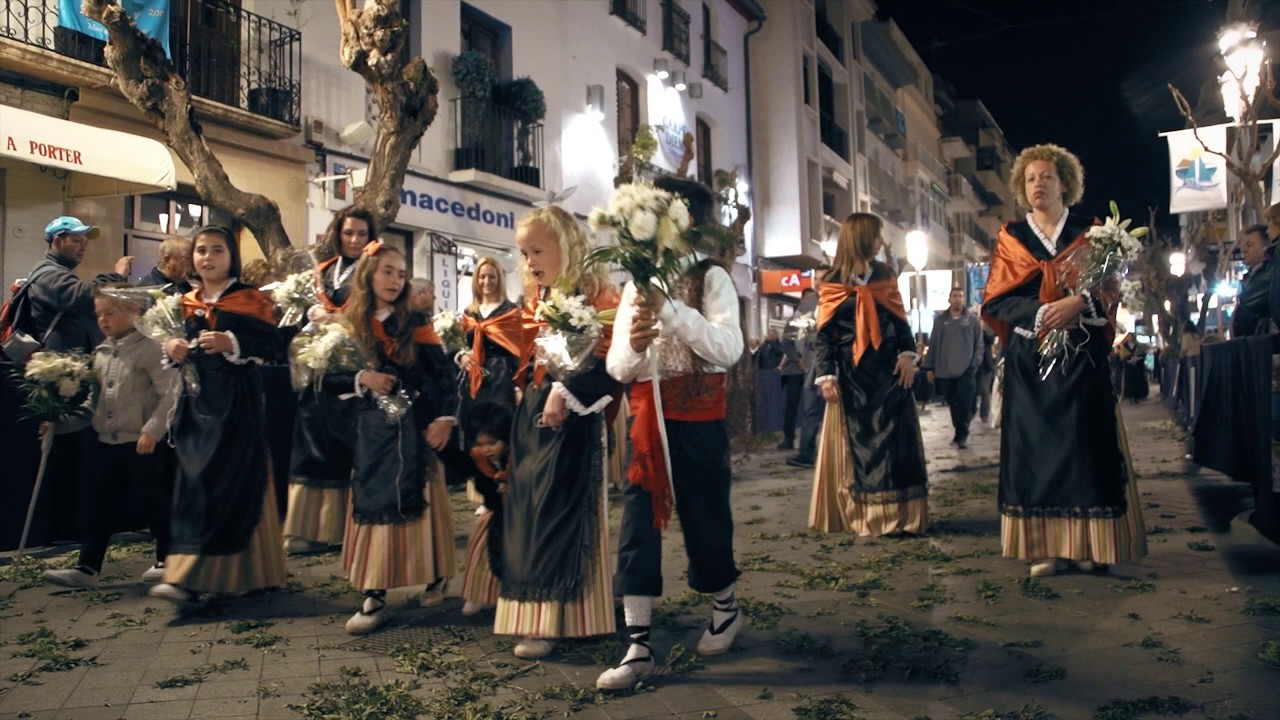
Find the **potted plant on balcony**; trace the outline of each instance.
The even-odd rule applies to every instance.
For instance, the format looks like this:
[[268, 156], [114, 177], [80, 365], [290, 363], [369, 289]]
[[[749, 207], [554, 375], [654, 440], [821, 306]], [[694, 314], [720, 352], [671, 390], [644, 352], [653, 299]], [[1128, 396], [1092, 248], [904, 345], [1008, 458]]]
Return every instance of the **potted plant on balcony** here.
[[509, 179], [536, 187], [540, 187], [540, 168], [536, 165], [535, 149], [532, 141], [535, 127], [545, 118], [547, 109], [544, 93], [531, 77], [520, 77], [506, 84], [502, 89], [500, 100], [502, 105], [511, 112], [516, 125], [516, 145], [517, 161], [508, 174]]
[[[294, 105], [295, 95], [291, 72], [297, 61], [289, 56], [300, 49], [301, 39], [292, 31], [300, 29], [307, 21], [301, 16], [302, 0], [288, 0], [282, 18], [277, 18], [274, 8], [270, 20], [261, 17], [261, 22], [246, 24], [253, 53], [250, 67], [246, 68], [250, 87], [247, 92], [248, 110], [252, 113], [297, 125], [298, 118]], [[224, 88], [234, 95], [235, 88]]]
[[490, 59], [479, 51], [469, 50], [454, 57], [452, 65], [452, 78], [459, 91], [458, 144], [455, 150], [455, 169], [481, 168], [485, 166], [485, 150], [484, 146], [485, 130], [489, 107], [497, 80], [497, 70]]

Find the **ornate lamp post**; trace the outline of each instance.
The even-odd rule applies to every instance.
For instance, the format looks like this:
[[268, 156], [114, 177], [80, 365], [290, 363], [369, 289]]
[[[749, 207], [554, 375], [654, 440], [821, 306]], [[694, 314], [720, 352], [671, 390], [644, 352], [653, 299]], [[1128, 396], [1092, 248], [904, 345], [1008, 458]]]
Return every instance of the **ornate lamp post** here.
[[912, 230], [906, 234], [906, 260], [915, 272], [914, 283], [916, 299], [916, 310], [917, 318], [916, 333], [922, 332], [922, 308], [924, 297], [923, 283], [920, 282], [923, 277], [922, 273], [927, 264], [929, 252], [928, 244], [929, 236], [921, 230]]

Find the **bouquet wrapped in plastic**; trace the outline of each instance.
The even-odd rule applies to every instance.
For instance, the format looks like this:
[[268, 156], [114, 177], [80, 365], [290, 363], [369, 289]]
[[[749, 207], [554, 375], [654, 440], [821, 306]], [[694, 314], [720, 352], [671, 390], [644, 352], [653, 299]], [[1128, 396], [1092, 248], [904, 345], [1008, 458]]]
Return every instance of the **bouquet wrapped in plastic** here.
[[295, 390], [301, 390], [311, 385], [319, 393], [321, 383], [326, 374], [345, 372], [355, 373], [366, 366], [364, 353], [351, 335], [349, 327], [341, 321], [328, 321], [311, 326], [291, 341], [291, 374]]
[[540, 301], [537, 307], [535, 318], [546, 323], [535, 340], [537, 364], [546, 366], [553, 376], [561, 380], [577, 374], [587, 369], [588, 361], [603, 337], [603, 327], [612, 323], [616, 310], [597, 311], [583, 295], [572, 295], [560, 288], [553, 288], [546, 299]]
[[[1129, 230], [1131, 219], [1120, 220], [1118, 206], [1113, 201], [1110, 205], [1111, 215], [1104, 224], [1091, 227], [1086, 233], [1089, 242], [1078, 246], [1056, 261], [1061, 267], [1058, 277], [1061, 288], [1070, 294], [1086, 290], [1107, 289], [1117, 293], [1119, 287], [1119, 278], [1125, 274], [1142, 249], [1141, 237], [1149, 231], [1145, 227]], [[1056, 368], [1065, 368], [1067, 361], [1080, 349], [1070, 342], [1070, 328], [1056, 328], [1046, 332], [1040, 342], [1040, 373], [1043, 380]]]
[[295, 325], [305, 320], [309, 309], [319, 301], [316, 285], [315, 270], [306, 270], [288, 275], [271, 289], [272, 300], [281, 311], [282, 317], [278, 327], [287, 327]]
[[461, 316], [451, 311], [442, 311], [433, 318], [433, 327], [441, 341], [447, 353], [454, 353], [466, 349], [466, 338]]
[[[157, 289], [153, 294], [156, 302], [135, 320], [135, 326], [140, 333], [162, 344], [172, 339], [181, 339], [194, 348], [194, 344], [187, 340], [181, 295], [167, 296]], [[184, 393], [193, 396], [198, 395], [200, 390], [199, 378], [195, 368], [191, 363], [185, 363], [179, 369]]]
[[60, 352], [48, 351], [38, 351], [31, 356], [21, 375], [19, 386], [25, 400], [24, 407], [30, 417], [46, 422], [57, 423], [85, 415], [88, 411], [84, 404], [97, 382], [90, 355], [79, 351]]

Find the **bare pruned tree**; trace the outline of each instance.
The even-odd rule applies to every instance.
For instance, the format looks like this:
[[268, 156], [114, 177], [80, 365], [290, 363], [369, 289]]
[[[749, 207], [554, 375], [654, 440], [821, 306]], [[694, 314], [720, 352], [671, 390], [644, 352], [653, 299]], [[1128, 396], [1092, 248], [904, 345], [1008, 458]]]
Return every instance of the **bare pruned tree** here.
[[[252, 232], [266, 256], [290, 245], [277, 202], [266, 196], [239, 190], [230, 180], [221, 162], [207, 144], [186, 83], [159, 43], [143, 34], [127, 11], [113, 0], [82, 0], [82, 13], [106, 26], [109, 37], [104, 56], [123, 95], [160, 129], [166, 142], [192, 172], [197, 191], [206, 204], [228, 213]], [[394, 219], [399, 209], [399, 195], [411, 154], [438, 111], [438, 83], [422, 58], [408, 56], [408, 27], [398, 11], [396, 0], [336, 0], [342, 35], [339, 53], [344, 65], [366, 79], [382, 112], [365, 186], [355, 202], [373, 214], [379, 230]]]

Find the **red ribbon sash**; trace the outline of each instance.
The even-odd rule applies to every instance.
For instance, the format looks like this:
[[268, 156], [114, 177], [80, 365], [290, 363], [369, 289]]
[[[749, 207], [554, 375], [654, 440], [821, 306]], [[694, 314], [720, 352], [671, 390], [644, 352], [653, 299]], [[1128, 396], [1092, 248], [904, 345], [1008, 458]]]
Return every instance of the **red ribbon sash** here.
[[488, 338], [514, 355], [520, 357], [526, 325], [522, 322], [523, 315], [520, 309], [514, 308], [499, 315], [495, 315], [483, 320], [479, 320], [469, 315], [463, 315], [463, 326], [465, 331], [474, 333], [472, 349], [472, 366], [470, 372], [470, 390], [472, 399], [476, 397], [482, 385], [485, 356], [485, 339]]
[[216, 330], [218, 312], [228, 312], [255, 318], [274, 326], [276, 322], [273, 303], [267, 296], [256, 288], [244, 287], [224, 295], [212, 304], [203, 301], [198, 288], [183, 295], [181, 300], [184, 318], [203, 315], [208, 323], [210, 330]]
[[882, 331], [876, 310], [876, 304], [882, 306], [901, 319], [906, 322], [907, 316], [896, 278], [859, 285], [846, 285], [835, 283], [821, 283], [819, 290], [819, 305], [817, 313], [817, 327], [822, 328], [833, 318], [838, 307], [852, 295], [856, 296], [855, 341], [852, 348], [855, 366], [869, 348], [878, 349], [882, 342]]

